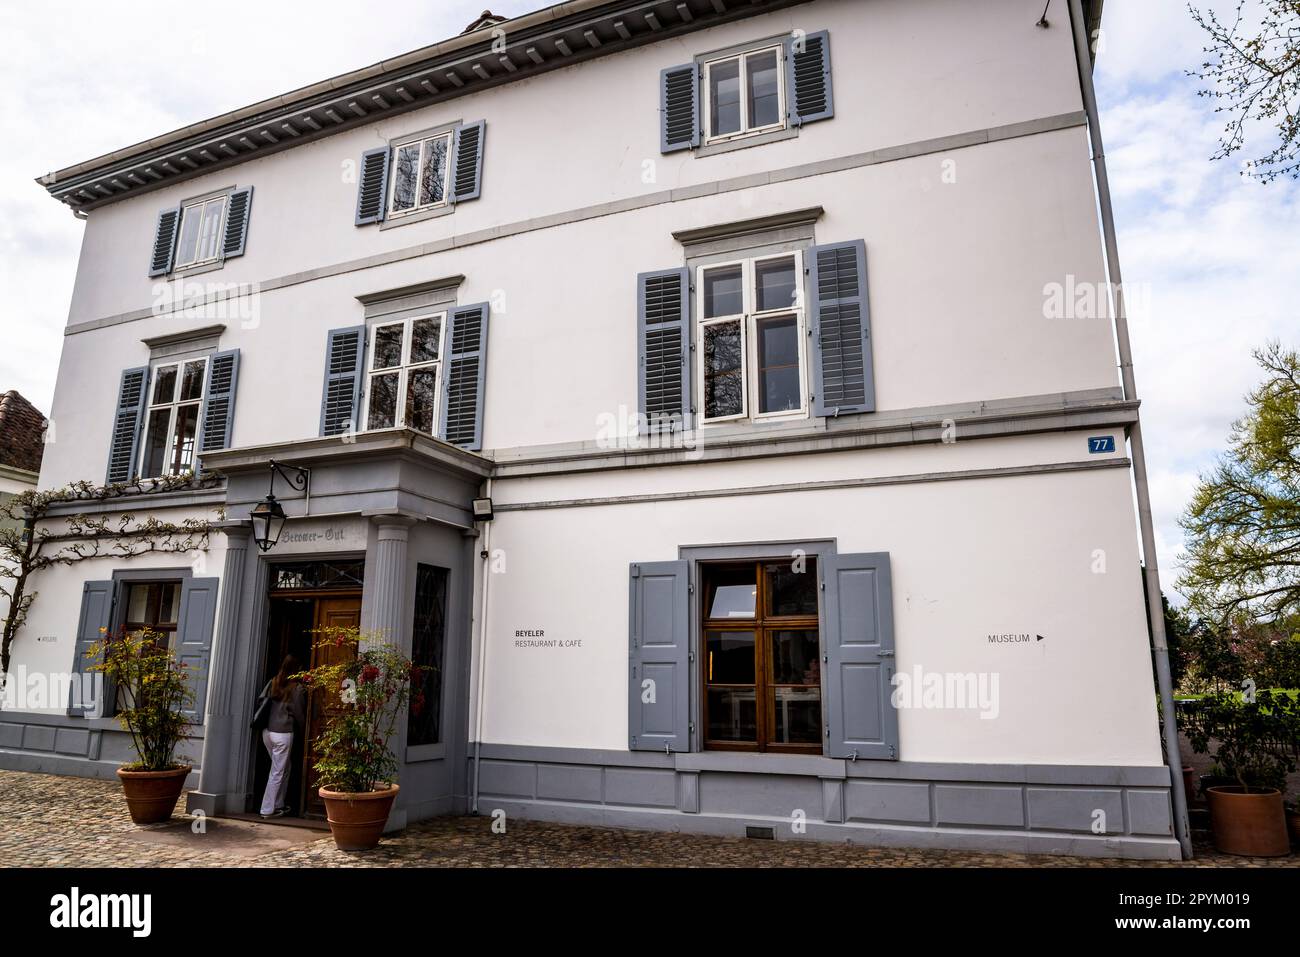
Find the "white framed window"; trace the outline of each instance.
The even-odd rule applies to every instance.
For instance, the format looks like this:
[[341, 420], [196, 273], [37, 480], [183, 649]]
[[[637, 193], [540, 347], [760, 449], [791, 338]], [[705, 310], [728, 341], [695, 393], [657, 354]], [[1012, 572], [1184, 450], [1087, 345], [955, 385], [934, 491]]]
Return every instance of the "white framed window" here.
[[786, 126], [785, 52], [782, 43], [737, 54], [709, 60], [704, 63], [705, 144], [715, 143], [782, 129]]
[[404, 427], [431, 435], [437, 431], [439, 380], [446, 313], [439, 313], [378, 324], [372, 328], [367, 375], [365, 423], [368, 430]]
[[194, 469], [200, 418], [206, 380], [207, 358], [200, 358], [155, 366], [153, 370], [152, 382], [140, 472], [141, 478], [156, 478], [186, 473]]
[[705, 423], [749, 419], [793, 418], [807, 415], [807, 331], [802, 291], [802, 256], [798, 251], [698, 267], [697, 288], [697, 406]]
[[389, 215], [396, 216], [446, 205], [448, 198], [452, 132], [448, 131], [431, 136], [394, 144], [391, 159], [391, 182], [389, 192]]
[[224, 195], [183, 205], [173, 270], [210, 263], [219, 260], [221, 253], [221, 239], [224, 228], [228, 197]]

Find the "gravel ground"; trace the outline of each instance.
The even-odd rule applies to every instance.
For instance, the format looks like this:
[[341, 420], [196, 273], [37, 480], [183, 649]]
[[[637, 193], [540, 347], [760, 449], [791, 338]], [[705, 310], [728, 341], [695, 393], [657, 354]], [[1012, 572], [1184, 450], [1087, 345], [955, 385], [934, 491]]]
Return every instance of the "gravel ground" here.
[[205, 832], [196, 834], [194, 819], [179, 814], [169, 823], [141, 828], [131, 823], [117, 782], [0, 770], [0, 867], [36, 866], [119, 867], [735, 867], [1300, 867], [1300, 853], [1277, 859], [1251, 859], [1218, 854], [1201, 844], [1192, 862], [1142, 862], [1050, 856], [875, 848], [803, 841], [759, 841], [510, 820], [505, 834], [493, 834], [490, 817], [451, 817], [422, 822], [384, 840], [375, 851], [351, 853], [338, 852], [327, 832], [241, 820], [207, 820]]

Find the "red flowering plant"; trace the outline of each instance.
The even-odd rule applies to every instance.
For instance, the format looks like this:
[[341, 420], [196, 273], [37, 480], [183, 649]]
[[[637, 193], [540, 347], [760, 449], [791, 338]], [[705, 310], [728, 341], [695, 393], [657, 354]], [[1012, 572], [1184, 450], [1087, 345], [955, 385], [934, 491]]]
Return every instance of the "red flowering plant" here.
[[102, 629], [103, 637], [86, 651], [86, 657], [94, 661], [89, 670], [103, 675], [112, 691], [118, 722], [130, 735], [138, 760], [124, 767], [132, 771], [164, 771], [184, 767], [190, 760], [174, 753], [193, 723], [185, 712], [193, 708], [196, 671], [177, 659], [168, 642], [167, 636], [149, 629], [111, 634]]
[[399, 765], [389, 745], [399, 717], [406, 711], [413, 682], [421, 670], [395, 646], [351, 627], [320, 630], [316, 658], [323, 663], [297, 676], [323, 698], [324, 720], [322, 732], [314, 739], [315, 767], [323, 787], [346, 793], [372, 792], [395, 781]]

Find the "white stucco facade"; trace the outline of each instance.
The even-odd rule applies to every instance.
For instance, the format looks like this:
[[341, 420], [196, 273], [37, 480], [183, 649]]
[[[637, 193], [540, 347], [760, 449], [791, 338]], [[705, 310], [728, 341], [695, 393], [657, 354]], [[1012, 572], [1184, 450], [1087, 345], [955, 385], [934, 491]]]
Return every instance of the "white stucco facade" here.
[[[286, 496], [290, 530], [355, 521], [364, 531], [314, 553], [365, 558], [364, 623], [391, 620], [410, 648], [411, 588], [372, 592], [385, 569], [462, 549], [452, 566], [458, 675], [448, 755], [406, 749], [413, 779], [445, 759], [450, 783], [411, 816], [457, 809], [483, 795], [522, 814], [640, 824], [671, 806], [670, 827], [726, 830], [786, 813], [753, 797], [748, 784], [825, 786], [824, 837], [950, 844], [944, 824], [979, 832], [978, 844], [1169, 856], [1168, 775], [1161, 752], [1125, 434], [1137, 411], [1123, 396], [1108, 309], [1088, 299], [1105, 281], [1086, 120], [1069, 24], [1040, 29], [1018, 2], [818, 0], [705, 20], [613, 52], [341, 126], [339, 131], [90, 206], [52, 413], [61, 440], [46, 450], [41, 487], [105, 478], [123, 371], [185, 352], [188, 330], [239, 356], [230, 442], [202, 460], [228, 477], [225, 521], [238, 524], [264, 492], [268, 457], [313, 469], [311, 502]], [[693, 723], [683, 746], [638, 751], [631, 686], [629, 569], [644, 563], [687, 563], [693, 589], [702, 586], [699, 550], [784, 560], [791, 544], [813, 542], [828, 556], [887, 555], [893, 672], [997, 676], [996, 711], [900, 706], [890, 760], [842, 760], [844, 755], [712, 752]], [[639, 275], [755, 254], [754, 249], [811, 256], [831, 243], [864, 243], [871, 357], [869, 412], [695, 426], [683, 447], [638, 447]], [[469, 452], [393, 434], [322, 437], [322, 387], [331, 333], [407, 314], [429, 293], [428, 314], [488, 303], [479, 444]], [[741, 148], [661, 151], [660, 72], [725, 49], [823, 31], [830, 37], [835, 116]], [[433, 217], [356, 226], [361, 154], [418, 131], [485, 120], [480, 196]], [[266, 562], [246, 541], [231, 547], [218, 531], [192, 577], [218, 579], [212, 682], [203, 759], [207, 775], [217, 727], [236, 729], [266, 634]], [[253, 187], [245, 250], [215, 270], [150, 278], [146, 268], [160, 212], [198, 196]], [[15, 658], [30, 669], [67, 669], [78, 641], [83, 582], [114, 579], [122, 564], [105, 559], [49, 572]], [[1127, 801], [1122, 835], [1090, 840], [1085, 805]], [[405, 472], [416, 459], [458, 483], [456, 495]], [[212, 517], [215, 502], [180, 498], [166, 514]], [[698, 644], [690, 645], [689, 708], [699, 714]], [[251, 785], [203, 783], [218, 808]], [[492, 521], [472, 521], [470, 497], [492, 498]], [[894, 787], [930, 810], [893, 810]], [[222, 764], [239, 765], [242, 744], [222, 742]], [[193, 294], [216, 300], [200, 311], [175, 308]], [[821, 641], [834, 615], [822, 584]], [[816, 362], [808, 345], [800, 361], [806, 389]], [[811, 324], [818, 291], [800, 277]], [[395, 461], [391, 487], [375, 470]], [[557, 645], [519, 644], [539, 632]]]

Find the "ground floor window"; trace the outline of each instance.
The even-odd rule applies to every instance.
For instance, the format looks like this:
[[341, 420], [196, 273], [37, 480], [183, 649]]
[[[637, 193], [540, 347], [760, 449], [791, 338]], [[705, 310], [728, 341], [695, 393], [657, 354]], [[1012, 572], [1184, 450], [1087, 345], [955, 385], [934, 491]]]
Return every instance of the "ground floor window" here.
[[702, 600], [701, 636], [705, 746], [711, 749], [821, 753], [823, 739], [817, 570], [814, 557], [796, 559], [701, 564]]
[[412, 662], [419, 670], [411, 690], [410, 712], [408, 720], [408, 747], [441, 743], [440, 725], [446, 626], [446, 610], [449, 573], [447, 569], [419, 563], [417, 571], [412, 642]]
[[126, 593], [124, 629], [128, 634], [148, 630], [165, 636], [169, 647], [174, 651], [180, 602], [181, 581], [164, 582], [133, 582], [127, 585]]

